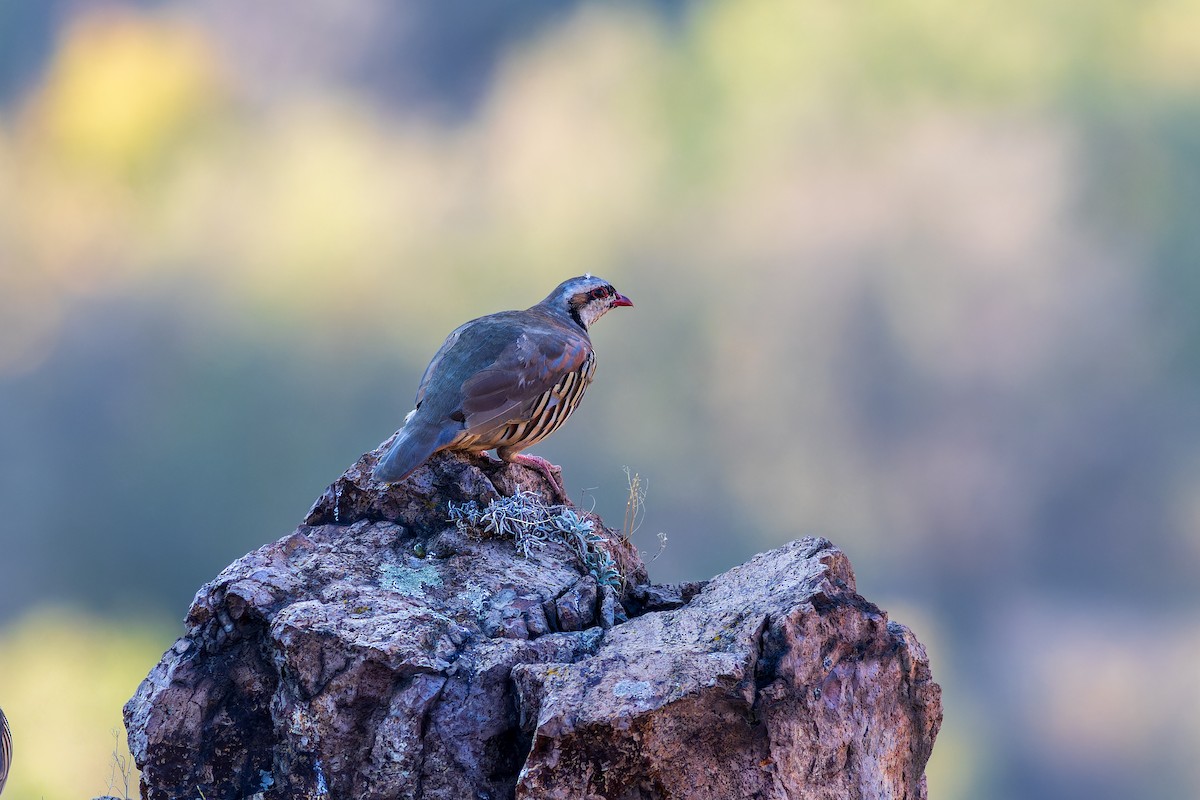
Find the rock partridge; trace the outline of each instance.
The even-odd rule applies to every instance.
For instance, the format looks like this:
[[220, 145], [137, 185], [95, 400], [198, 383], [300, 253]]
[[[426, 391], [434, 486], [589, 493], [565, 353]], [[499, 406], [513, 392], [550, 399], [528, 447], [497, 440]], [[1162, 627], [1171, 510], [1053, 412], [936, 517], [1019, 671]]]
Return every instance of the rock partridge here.
[[523, 463], [544, 473], [560, 499], [567, 500], [564, 488], [545, 459], [520, 453], [557, 430], [576, 408], [593, 376], [596, 362], [587, 329], [611, 308], [634, 305], [607, 281], [589, 274], [564, 281], [539, 303], [523, 311], [503, 311], [470, 321], [451, 332], [424, 372], [416, 397], [416, 404], [390, 448], [374, 468], [375, 479], [390, 483], [402, 481], [435, 453], [445, 449], [481, 452], [494, 448], [502, 461]]
[[7, 780], [12, 759], [12, 743], [11, 734], [7, 720], [2, 710], [0, 710], [0, 793], [2, 793]]

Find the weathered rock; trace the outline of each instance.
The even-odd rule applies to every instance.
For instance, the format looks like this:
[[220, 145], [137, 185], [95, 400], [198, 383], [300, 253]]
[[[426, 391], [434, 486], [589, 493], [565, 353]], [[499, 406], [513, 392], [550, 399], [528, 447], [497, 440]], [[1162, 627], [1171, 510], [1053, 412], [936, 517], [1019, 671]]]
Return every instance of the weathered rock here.
[[592, 626], [594, 622], [598, 589], [595, 579], [589, 574], [578, 579], [573, 586], [555, 600], [556, 615], [561, 631], [578, 631]]
[[923, 774], [941, 720], [940, 689], [932, 680], [924, 650], [908, 630], [855, 593], [853, 575], [847, 557], [825, 540], [808, 538], [763, 554], [711, 581], [691, 602], [675, 610], [646, 614], [611, 629], [595, 652], [573, 663], [517, 665], [513, 670], [524, 728], [535, 736], [517, 787], [517, 796], [533, 798], [763, 798], [925, 798]]
[[366, 455], [322, 495], [297, 531], [236, 561], [198, 592], [184, 632], [124, 709], [131, 749], [142, 772], [142, 794], [149, 800], [204, 796], [210, 798], [659, 798], [924, 797], [923, 771], [940, 721], [939, 693], [919, 642], [855, 592], [849, 563], [828, 541], [807, 539], [761, 556], [707, 584], [651, 587], [635, 549], [616, 535], [607, 545], [627, 583], [601, 587], [574, 550], [555, 541], [520, 557], [510, 540], [470, 536], [448, 521], [447, 503], [486, 502], [521, 490], [550, 496], [539, 472], [460, 454], [438, 454], [402, 487], [382, 488], [369, 475], [378, 451]]
[[683, 606], [704, 589], [708, 581], [679, 584], [664, 584], [658, 585], [648, 584], [631, 587], [624, 604], [637, 614], [653, 611], [669, 610]]

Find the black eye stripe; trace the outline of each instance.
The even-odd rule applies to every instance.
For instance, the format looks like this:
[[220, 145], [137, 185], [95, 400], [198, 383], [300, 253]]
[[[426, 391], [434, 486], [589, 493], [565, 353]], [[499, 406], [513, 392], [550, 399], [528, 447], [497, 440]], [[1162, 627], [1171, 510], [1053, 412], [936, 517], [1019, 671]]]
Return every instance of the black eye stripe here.
[[575, 296], [572, 302], [588, 302], [592, 300], [597, 300], [606, 299], [617, 296], [616, 289], [610, 285], [600, 285], [586, 292]]

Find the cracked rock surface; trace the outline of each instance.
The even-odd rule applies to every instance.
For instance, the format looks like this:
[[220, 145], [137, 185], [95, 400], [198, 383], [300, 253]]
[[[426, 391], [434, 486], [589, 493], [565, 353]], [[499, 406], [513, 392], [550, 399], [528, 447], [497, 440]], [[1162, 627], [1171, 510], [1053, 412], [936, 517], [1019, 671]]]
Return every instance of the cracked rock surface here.
[[386, 488], [369, 477], [379, 450], [367, 454], [325, 492], [296, 531], [237, 560], [196, 594], [184, 634], [156, 665], [124, 710], [144, 798], [406, 798], [499, 800], [503, 798], [925, 798], [923, 771], [941, 720], [940, 693], [916, 637], [857, 594], [847, 558], [826, 540], [807, 538], [766, 553], [706, 583], [652, 586], [634, 548], [610, 534], [610, 551], [628, 581], [621, 589], [601, 585], [567, 546], [552, 542], [524, 558], [510, 540], [471, 536], [448, 521], [448, 502], [487, 501], [523, 490], [551, 498], [542, 475], [522, 467], [454, 453], [439, 453], [402, 485]]

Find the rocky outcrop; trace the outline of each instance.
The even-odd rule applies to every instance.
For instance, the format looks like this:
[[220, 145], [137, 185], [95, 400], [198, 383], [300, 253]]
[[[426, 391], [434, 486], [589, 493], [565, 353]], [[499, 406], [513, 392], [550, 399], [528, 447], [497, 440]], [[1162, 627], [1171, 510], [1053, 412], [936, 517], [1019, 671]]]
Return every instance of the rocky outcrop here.
[[184, 632], [124, 708], [130, 742], [148, 800], [183, 798], [466, 798], [925, 798], [923, 771], [941, 721], [940, 691], [931, 678], [924, 650], [908, 630], [857, 594], [847, 557], [823, 539], [803, 539], [761, 555], [705, 584], [651, 586], [635, 548], [592, 516], [549, 503], [544, 477], [526, 468], [452, 453], [438, 454], [402, 486], [383, 488], [369, 477], [377, 451], [365, 456], [325, 492], [296, 531], [237, 560], [197, 593]]
[[611, 630], [593, 654], [569, 664], [522, 664], [513, 670], [524, 728], [533, 733], [532, 747], [518, 783], [518, 795], [533, 798], [848, 798], [924, 798], [923, 770], [941, 719], [940, 689], [933, 683], [923, 648], [903, 625], [888, 622], [884, 612], [854, 593], [854, 580], [847, 557], [825, 540], [809, 538], [760, 555], [711, 581], [691, 602], [675, 610], [647, 614]]

